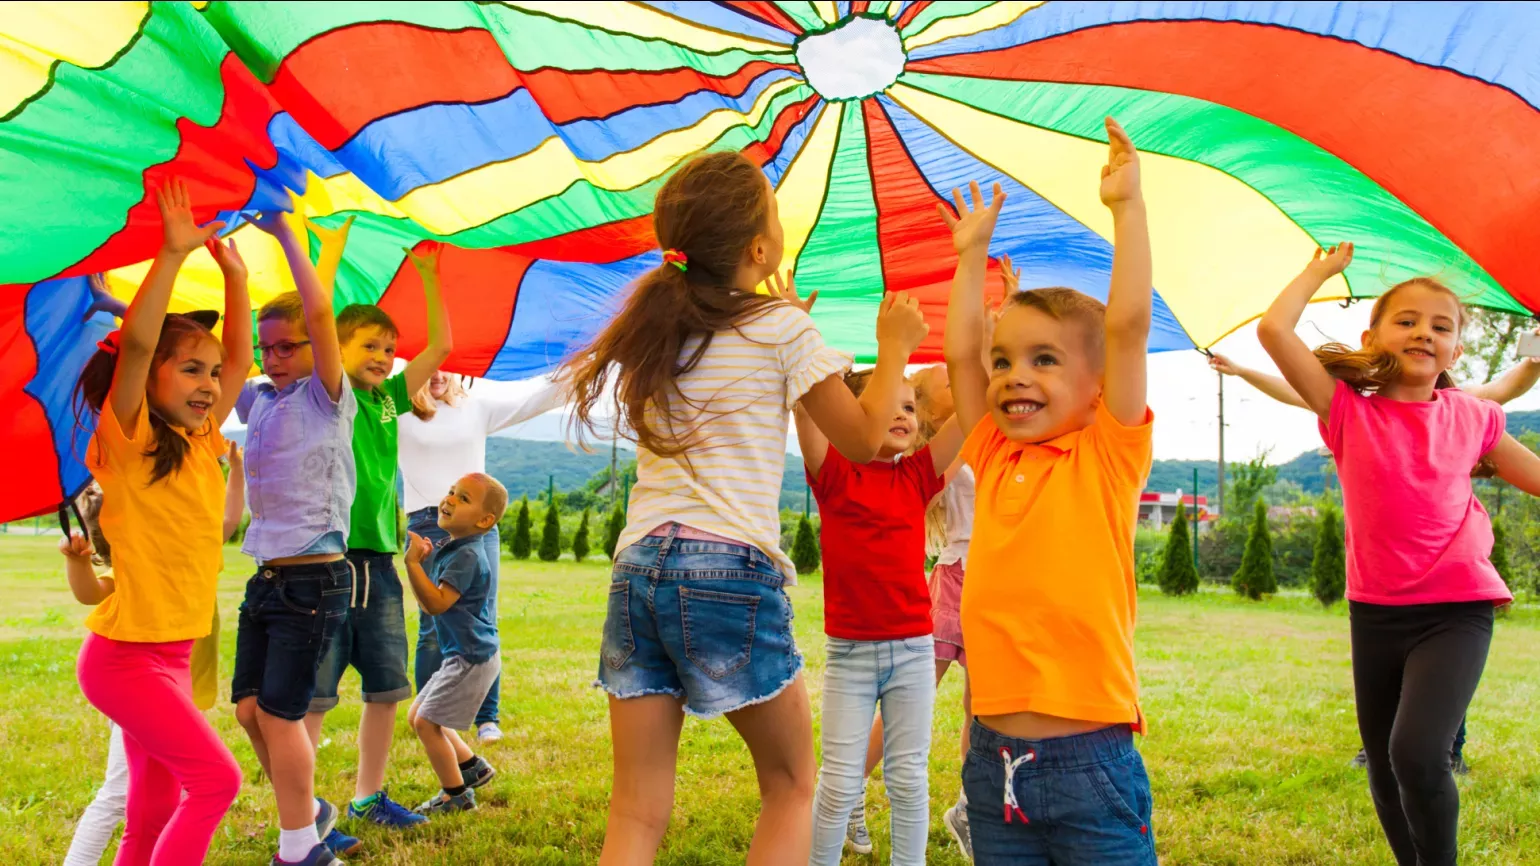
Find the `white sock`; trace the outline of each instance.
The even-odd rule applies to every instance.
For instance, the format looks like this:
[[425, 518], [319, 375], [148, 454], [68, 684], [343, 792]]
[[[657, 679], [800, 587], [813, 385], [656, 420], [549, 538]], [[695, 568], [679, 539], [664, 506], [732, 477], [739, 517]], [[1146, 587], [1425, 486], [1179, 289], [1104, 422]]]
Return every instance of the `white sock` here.
[[292, 830], [280, 830], [278, 858], [282, 861], [296, 863], [304, 859], [314, 847], [320, 843], [314, 824], [310, 824], [300, 829]]

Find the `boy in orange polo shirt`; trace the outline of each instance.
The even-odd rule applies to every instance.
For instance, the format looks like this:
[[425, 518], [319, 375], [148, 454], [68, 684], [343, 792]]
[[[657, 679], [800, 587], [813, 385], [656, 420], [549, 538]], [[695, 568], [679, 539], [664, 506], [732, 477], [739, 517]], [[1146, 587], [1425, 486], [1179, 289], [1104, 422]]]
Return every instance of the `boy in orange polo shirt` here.
[[984, 282], [991, 236], [1004, 198], [998, 183], [987, 207], [975, 182], [971, 211], [956, 191], [957, 218], [942, 208], [959, 256], [945, 332], [945, 350], [959, 422], [970, 434], [961, 454], [976, 474], [976, 512], [961, 610], [976, 720], [962, 774], [976, 864], [1155, 865], [1149, 782], [1131, 734], [1144, 731], [1132, 654], [1136, 599], [1133, 544], [1138, 498], [1151, 464], [1151, 414], [1146, 404], [1146, 352], [1152, 312], [1151, 258], [1137, 152], [1119, 124], [1108, 118], [1109, 160], [1102, 172], [1100, 196], [1113, 215], [1115, 252], [1107, 304], [1066, 287], [1018, 292], [1006, 300], [989, 346], [987, 371], [980, 365]]

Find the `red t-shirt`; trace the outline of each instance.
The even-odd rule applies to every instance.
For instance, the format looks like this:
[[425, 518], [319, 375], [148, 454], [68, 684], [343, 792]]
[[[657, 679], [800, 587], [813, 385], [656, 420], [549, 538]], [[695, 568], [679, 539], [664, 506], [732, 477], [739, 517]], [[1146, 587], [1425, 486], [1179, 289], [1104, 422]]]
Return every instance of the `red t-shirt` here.
[[826, 634], [837, 638], [868, 641], [895, 640], [931, 634], [930, 596], [925, 574], [925, 540], [924, 515], [929, 502], [944, 488], [945, 480], [936, 473], [929, 446], [911, 456], [862, 464], [852, 463], [830, 445], [817, 479], [808, 472], [808, 481], [820, 507]]

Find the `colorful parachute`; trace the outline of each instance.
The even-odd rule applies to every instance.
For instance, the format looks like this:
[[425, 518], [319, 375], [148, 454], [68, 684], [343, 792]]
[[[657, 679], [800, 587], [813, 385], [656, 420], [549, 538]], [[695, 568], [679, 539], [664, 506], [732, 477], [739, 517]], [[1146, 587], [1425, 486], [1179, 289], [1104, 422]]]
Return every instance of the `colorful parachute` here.
[[[919, 2], [15, 3], [0, 5], [0, 406], [7, 457], [0, 520], [46, 511], [82, 484], [84, 436], [68, 401], [75, 374], [110, 321], [83, 277], [106, 271], [112, 295], [129, 298], [159, 242], [150, 190], [171, 174], [187, 179], [205, 217], [229, 219], [251, 269], [257, 302], [290, 286], [277, 249], [239, 219], [252, 209], [294, 209], [330, 227], [357, 216], [337, 288], [339, 302], [379, 302], [402, 324], [405, 354], [424, 341], [419, 288], [401, 248], [441, 240], [456, 350], [449, 369], [500, 379], [543, 372], [595, 332], [633, 278], [659, 261], [647, 212], [669, 170], [695, 151], [734, 148], [756, 160], [775, 184], [798, 287], [821, 292], [814, 316], [831, 342], [869, 358], [874, 311], [884, 290], [919, 293], [934, 328], [917, 361], [936, 357], [953, 257], [934, 205], [967, 179], [1003, 183], [1011, 197], [992, 250], [1023, 267], [1023, 285], [1065, 284], [1104, 296], [1111, 264], [1110, 220], [1095, 196], [1105, 114], [1120, 117], [1143, 152], [1159, 295], [1152, 350], [1206, 347], [1257, 315], [1319, 243], [1356, 239], [1358, 259], [1324, 296], [1369, 298], [1408, 274], [1439, 274], [1481, 305], [1517, 312], [1540, 308], [1540, 110], [1540, 14], [1531, 4]], [[192, 260], [178, 282], [177, 309], [220, 306], [220, 282], [211, 260]]]

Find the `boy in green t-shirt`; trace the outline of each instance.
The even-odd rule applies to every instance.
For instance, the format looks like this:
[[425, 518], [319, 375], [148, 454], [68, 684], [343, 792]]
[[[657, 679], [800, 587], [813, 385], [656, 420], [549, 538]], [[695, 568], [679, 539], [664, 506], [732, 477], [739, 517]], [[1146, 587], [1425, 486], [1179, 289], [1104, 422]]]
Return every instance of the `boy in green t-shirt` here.
[[397, 704], [412, 697], [402, 586], [393, 559], [402, 548], [397, 526], [398, 415], [411, 409], [410, 397], [426, 384], [452, 351], [451, 331], [438, 283], [438, 249], [420, 255], [406, 251], [423, 282], [427, 309], [428, 344], [398, 375], [390, 376], [399, 333], [390, 316], [377, 306], [353, 304], [340, 311], [337, 322], [343, 364], [358, 403], [352, 442], [358, 485], [352, 508], [346, 558], [354, 570], [356, 601], [320, 663], [314, 696], [305, 722], [313, 743], [318, 743], [324, 714], [338, 704], [338, 683], [348, 665], [359, 672], [365, 704], [359, 731], [359, 765], [349, 816], [396, 828], [413, 826], [426, 820], [387, 798], [384, 792], [384, 774], [395, 726]]

